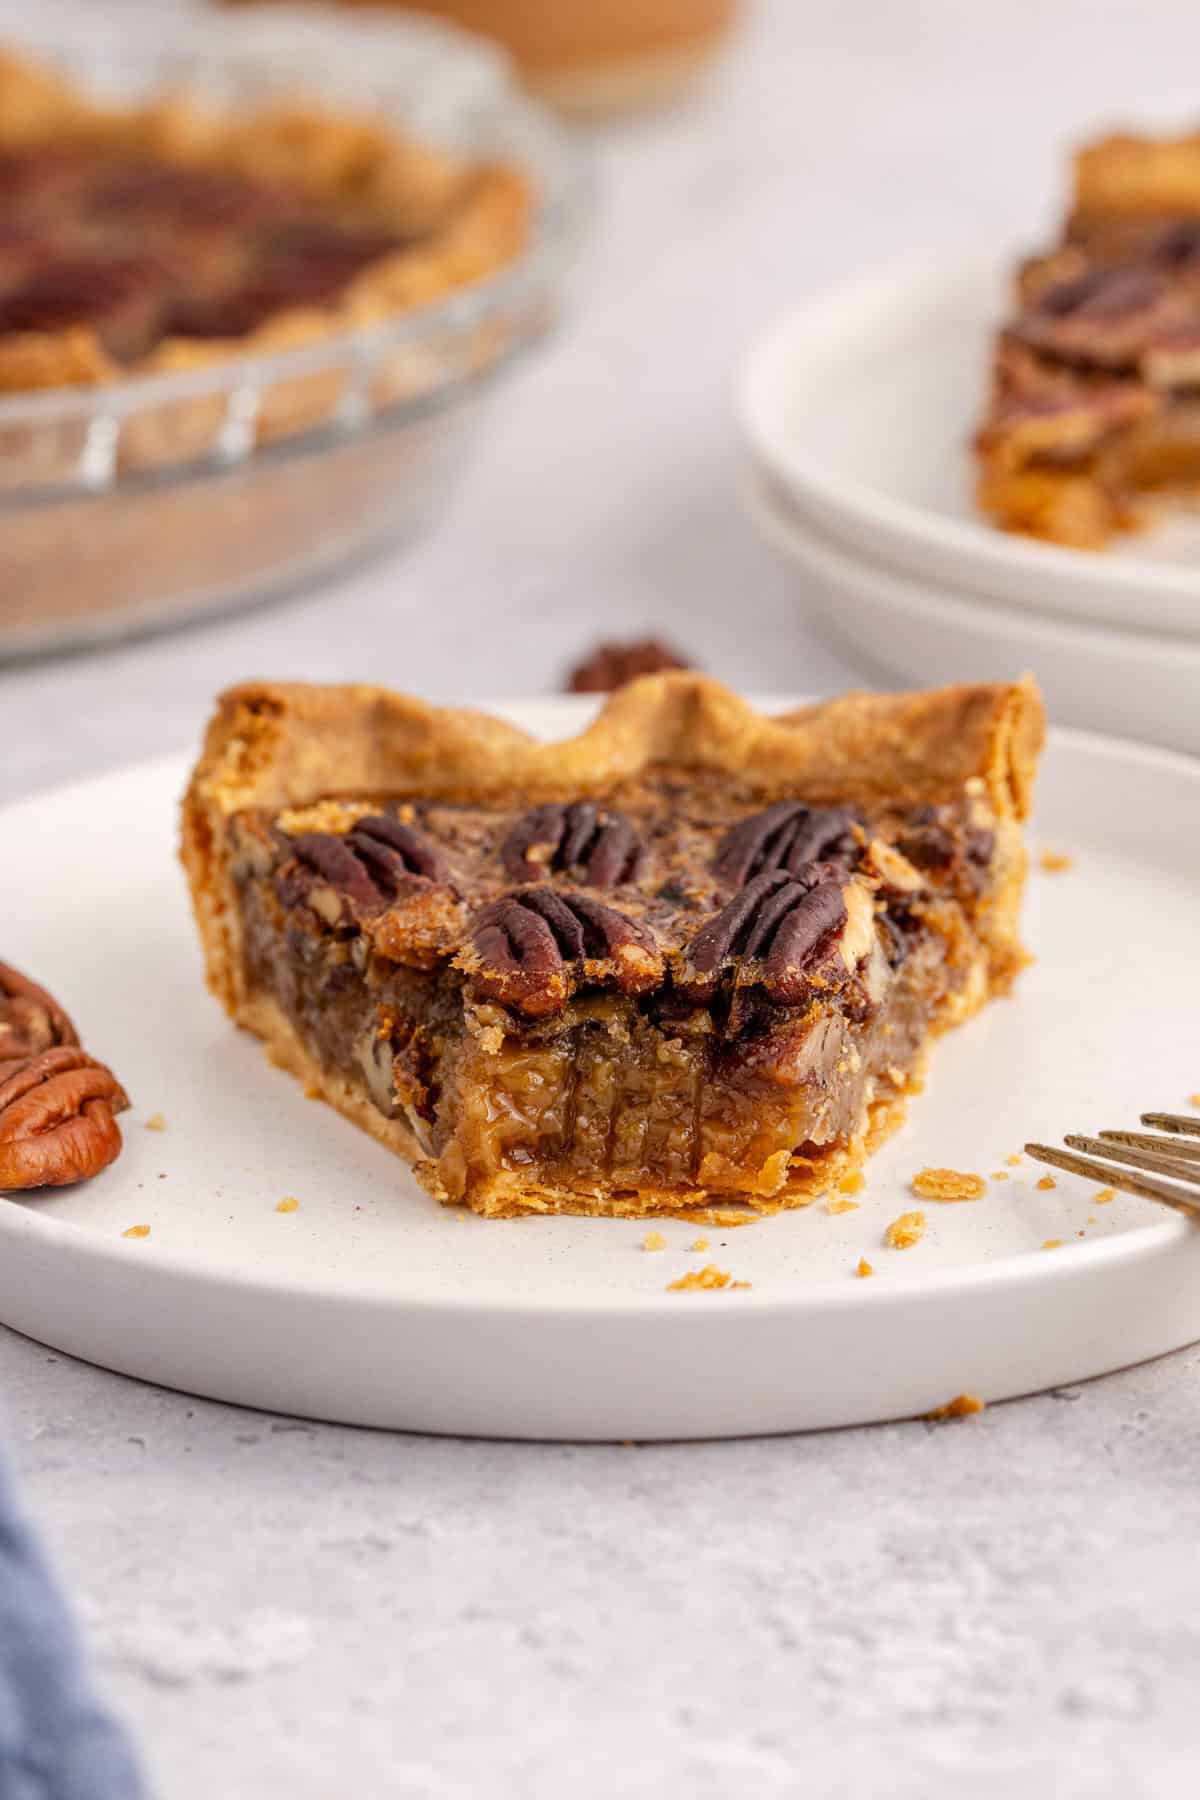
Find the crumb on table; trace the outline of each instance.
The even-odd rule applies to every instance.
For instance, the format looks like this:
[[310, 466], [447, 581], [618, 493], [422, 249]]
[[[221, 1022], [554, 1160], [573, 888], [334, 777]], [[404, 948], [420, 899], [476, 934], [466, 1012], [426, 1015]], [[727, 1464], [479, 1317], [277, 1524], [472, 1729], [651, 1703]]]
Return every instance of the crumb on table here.
[[912, 1178], [911, 1188], [921, 1198], [942, 1202], [975, 1201], [986, 1193], [986, 1183], [980, 1175], [944, 1168], [925, 1167]]
[[927, 1223], [925, 1213], [918, 1211], [910, 1211], [902, 1214], [888, 1225], [884, 1235], [885, 1241], [889, 1246], [899, 1249], [906, 1249], [918, 1243], [924, 1235]]
[[978, 1395], [965, 1391], [948, 1402], [930, 1411], [925, 1417], [931, 1421], [939, 1421], [975, 1415], [985, 1410], [986, 1402]]
[[867, 1278], [873, 1276], [875, 1272], [872, 1264], [864, 1258], [860, 1258], [855, 1273], [859, 1278]]
[[129, 1239], [142, 1239], [148, 1237], [151, 1232], [151, 1225], [143, 1223], [133, 1225], [123, 1231], [122, 1236]]
[[1074, 866], [1074, 858], [1068, 854], [1054, 850], [1050, 848], [1044, 848], [1039, 855], [1039, 865], [1044, 872], [1054, 874], [1068, 871]]
[[667, 1285], [667, 1292], [703, 1290], [728, 1289], [748, 1289], [752, 1285], [748, 1282], [734, 1281], [729, 1273], [718, 1268], [714, 1265], [707, 1265], [699, 1271], [691, 1271]]
[[167, 1128], [167, 1120], [161, 1112], [155, 1112], [145, 1122], [145, 1129], [163, 1133]]
[[277, 1203], [275, 1210], [279, 1213], [287, 1214], [296, 1212], [299, 1208], [299, 1202], [297, 1198], [292, 1196], [286, 1196]]
[[653, 1252], [664, 1250], [667, 1246], [667, 1239], [662, 1233], [656, 1230], [648, 1230], [643, 1237], [641, 1246], [644, 1251]]

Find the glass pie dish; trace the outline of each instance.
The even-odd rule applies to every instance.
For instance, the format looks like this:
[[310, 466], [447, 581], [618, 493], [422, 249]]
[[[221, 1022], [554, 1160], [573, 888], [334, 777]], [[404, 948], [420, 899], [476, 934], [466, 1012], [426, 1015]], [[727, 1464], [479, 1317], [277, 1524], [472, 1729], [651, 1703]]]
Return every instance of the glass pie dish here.
[[455, 157], [500, 161], [519, 169], [533, 191], [525, 248], [501, 269], [425, 304], [288, 349], [255, 349], [184, 372], [137, 374], [87, 387], [53, 387], [0, 394], [0, 659], [79, 646], [250, 604], [327, 576], [344, 563], [403, 540], [429, 521], [449, 488], [496, 380], [553, 325], [587, 212], [588, 185], [577, 154], [556, 123], [512, 87], [502, 55], [460, 32], [413, 18], [321, 19], [291, 8], [269, 8], [260, 16], [177, 15], [157, 25], [143, 15], [129, 49], [87, 33], [74, 13], [69, 36], [44, 23], [19, 48], [106, 100], [130, 105], [175, 92], [218, 110], [248, 109], [288, 97], [381, 121]]

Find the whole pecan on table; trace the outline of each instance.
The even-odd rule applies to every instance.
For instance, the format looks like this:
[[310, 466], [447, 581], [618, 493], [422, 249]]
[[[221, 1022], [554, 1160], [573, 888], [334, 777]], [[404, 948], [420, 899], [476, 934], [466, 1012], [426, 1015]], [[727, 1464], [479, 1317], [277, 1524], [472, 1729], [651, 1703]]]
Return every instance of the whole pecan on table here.
[[110, 1070], [82, 1050], [70, 1019], [47, 992], [7, 965], [0, 963], [0, 1191], [66, 1185], [92, 1177], [115, 1160], [123, 1144], [114, 1115], [130, 1105], [127, 1095]]
[[577, 693], [612, 692], [643, 675], [674, 670], [684, 670], [695, 667], [669, 644], [653, 638], [628, 642], [609, 641], [597, 644], [584, 660], [569, 672], [565, 691]]
[[48, 992], [11, 966], [0, 961], [0, 1064], [13, 1059], [34, 1055], [57, 1045], [75, 1045], [79, 1041], [75, 1027], [69, 1017]]

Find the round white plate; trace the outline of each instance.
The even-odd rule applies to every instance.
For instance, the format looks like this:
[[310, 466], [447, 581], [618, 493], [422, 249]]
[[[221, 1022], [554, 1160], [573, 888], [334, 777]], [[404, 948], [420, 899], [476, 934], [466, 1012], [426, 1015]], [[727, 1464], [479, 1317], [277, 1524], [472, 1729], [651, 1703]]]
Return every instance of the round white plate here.
[[790, 504], [777, 482], [750, 475], [750, 510], [770, 540], [804, 575], [797, 594], [819, 631], [878, 667], [917, 685], [972, 679], [1007, 679], [1030, 667], [1043, 685], [1052, 717], [1070, 725], [1096, 727], [1195, 753], [1200, 750], [1200, 642], [1037, 614], [972, 596], [966, 597], [887, 568], [819, 531]]
[[982, 407], [994, 330], [1007, 311], [1015, 254], [998, 264], [930, 258], [876, 273], [800, 308], [778, 324], [751, 354], [741, 376], [737, 409], [754, 463], [785, 489], [794, 508], [826, 536], [963, 597], [976, 593], [1033, 611], [1200, 637], [1200, 518], [1181, 512], [1103, 552], [1081, 552], [1001, 532], [979, 514], [972, 500], [974, 469], [968, 446]]
[[[490, 1222], [435, 1206], [389, 1154], [304, 1094], [229, 1026], [206, 992], [174, 850], [181, 761], [152, 763], [13, 806], [0, 815], [7, 870], [3, 955], [46, 980], [71, 1008], [92, 1051], [111, 1059], [134, 1095], [122, 1160], [81, 1189], [0, 1203], [0, 1320], [52, 1346], [132, 1375], [233, 1402], [345, 1421], [440, 1432], [581, 1439], [719, 1436], [840, 1425], [921, 1413], [968, 1389], [994, 1400], [1098, 1374], [1200, 1338], [1200, 1231], [1133, 1198], [1095, 1207], [1092, 1187], [1067, 1180], [1040, 1192], [1035, 1167], [1004, 1164], [1025, 1139], [1131, 1121], [1146, 1106], [1182, 1106], [1196, 1085], [1200, 968], [1193, 946], [1200, 889], [1200, 771], [1165, 753], [1061, 732], [1048, 751], [1040, 797], [1039, 836], [1078, 859], [1071, 873], [1031, 877], [1027, 934], [1037, 957], [1017, 993], [941, 1043], [908, 1125], [871, 1164], [858, 1210], [833, 1217], [817, 1205], [733, 1231], [666, 1221], [667, 1250], [644, 1252], [641, 1223], [563, 1219]], [[905, 1252], [883, 1247], [886, 1223], [915, 1205], [906, 1182], [926, 1162], [1010, 1175], [976, 1204], [929, 1206], [925, 1241]], [[749, 1291], [667, 1293], [667, 1283], [709, 1261], [754, 1284]], [[561, 732], [587, 717], [588, 703], [542, 702], [518, 710], [529, 727]], [[149, 1238], [124, 1238], [133, 1224], [150, 1224]], [[298, 1212], [276, 1212], [281, 1197], [298, 1197]], [[855, 1278], [863, 1254], [877, 1273]]]

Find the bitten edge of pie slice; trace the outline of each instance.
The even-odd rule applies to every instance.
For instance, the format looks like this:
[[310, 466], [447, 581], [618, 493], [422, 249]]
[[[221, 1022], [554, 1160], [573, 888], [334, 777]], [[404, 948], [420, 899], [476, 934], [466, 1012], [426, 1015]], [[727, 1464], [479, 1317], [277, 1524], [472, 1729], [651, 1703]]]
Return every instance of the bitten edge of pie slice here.
[[[673, 672], [632, 682], [577, 737], [547, 744], [484, 712], [437, 708], [379, 687], [248, 683], [221, 697], [183, 804], [183, 851], [211, 988], [234, 1019], [264, 1039], [271, 1058], [410, 1163], [435, 1197], [492, 1215], [564, 1211], [644, 1216], [734, 1201], [764, 1210], [807, 1203], [855, 1168], [900, 1119], [931, 1039], [1007, 988], [1025, 961], [1016, 926], [1026, 862], [1021, 836], [1045, 725], [1033, 679], [893, 695], [856, 693], [768, 718], [711, 678]], [[602, 874], [590, 851], [574, 868], [537, 838], [590, 807], [587, 818], [639, 827], [650, 847]], [[816, 860], [787, 865], [778, 831], [755, 863], [728, 851], [764, 841], [760, 821], [786, 801], [827, 829]], [[368, 904], [349, 887], [326, 884], [330, 837], [349, 843]], [[272, 913], [273, 984], [247, 936], [263, 929], [261, 896]], [[931, 834], [951, 848], [913, 863], [915, 839]], [[370, 998], [367, 1050], [356, 1005]], [[890, 1064], [880, 1038], [895, 1030], [899, 1049]], [[827, 825], [844, 813], [846, 830], [834, 843]], [[342, 1013], [359, 1036], [338, 1038]], [[369, 1046], [387, 1037], [378, 1067]], [[537, 964], [546, 943], [555, 969]]]

